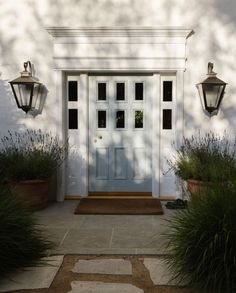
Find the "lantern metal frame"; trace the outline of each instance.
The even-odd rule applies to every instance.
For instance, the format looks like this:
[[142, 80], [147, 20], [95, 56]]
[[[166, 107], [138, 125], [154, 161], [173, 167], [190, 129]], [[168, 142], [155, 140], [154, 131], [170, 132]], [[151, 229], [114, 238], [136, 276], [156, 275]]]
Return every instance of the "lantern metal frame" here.
[[[213, 63], [209, 62], [208, 65], [208, 71], [207, 75], [208, 77], [202, 82], [197, 84], [197, 87], [199, 91], [200, 96], [203, 101], [204, 107], [207, 112], [211, 115], [216, 114], [218, 111], [221, 103], [224, 96], [225, 90], [227, 83], [216, 77], [217, 73], [216, 74], [213, 70]], [[210, 92], [211, 96], [214, 91], [216, 93], [214, 106], [213, 104], [212, 106], [209, 95]]]
[[[40, 90], [42, 84], [32, 76], [32, 66], [30, 61], [26, 61], [25, 63], [24, 61], [24, 69], [21, 73], [21, 76], [9, 82], [11, 86], [16, 103], [18, 107], [19, 108], [21, 109], [26, 113], [30, 112], [28, 111], [36, 110], [38, 98], [39, 98]], [[28, 96], [25, 100], [22, 93], [23, 88], [27, 89], [26, 95], [27, 94], [29, 95]], [[16, 90], [15, 86], [16, 88], [17, 86], [17, 92]], [[29, 66], [29, 70], [28, 72], [28, 68]]]

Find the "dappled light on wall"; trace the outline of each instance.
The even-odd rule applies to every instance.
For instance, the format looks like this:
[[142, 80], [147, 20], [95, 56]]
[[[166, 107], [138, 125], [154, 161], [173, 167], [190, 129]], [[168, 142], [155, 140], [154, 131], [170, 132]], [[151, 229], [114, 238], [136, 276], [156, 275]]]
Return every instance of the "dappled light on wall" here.
[[[24, 69], [21, 73], [21, 76], [9, 82], [10, 83], [17, 106], [21, 109], [27, 114], [28, 112], [34, 116], [41, 113], [42, 111], [45, 100], [47, 94], [46, 89], [36, 78], [32, 76], [32, 68], [31, 63], [31, 61], [24, 62]], [[27, 70], [29, 66], [29, 71]]]
[[213, 70], [213, 63], [209, 62], [208, 65], [208, 71], [207, 75], [208, 77], [202, 82], [198, 84], [197, 85], [197, 86], [204, 109], [211, 115], [209, 116], [215, 115], [217, 114], [222, 100], [224, 96], [225, 90], [227, 83], [216, 77], [217, 73], [216, 74]]

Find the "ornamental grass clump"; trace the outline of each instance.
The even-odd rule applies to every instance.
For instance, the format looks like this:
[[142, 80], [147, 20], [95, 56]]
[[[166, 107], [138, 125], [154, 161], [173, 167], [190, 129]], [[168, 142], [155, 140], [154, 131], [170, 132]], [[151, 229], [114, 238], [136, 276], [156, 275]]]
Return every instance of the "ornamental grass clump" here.
[[4, 136], [0, 139], [0, 163], [2, 176], [10, 180], [16, 181], [25, 180], [32, 180], [36, 179], [43, 180], [51, 177], [64, 160], [67, 152], [67, 141], [64, 145], [60, 143], [57, 137], [53, 137], [51, 133], [45, 133], [40, 130], [27, 130], [20, 132], [14, 132], [8, 131], [8, 134]]
[[35, 266], [43, 264], [42, 257], [46, 256], [49, 249], [53, 247], [52, 243], [45, 238], [42, 233], [36, 219], [33, 217], [32, 213], [27, 210], [21, 201], [12, 194], [5, 186], [1, 186], [0, 191], [0, 279], [15, 271], [24, 267]]
[[218, 136], [211, 132], [204, 135], [199, 134], [196, 136], [192, 136], [189, 138], [184, 138], [182, 144], [179, 149], [177, 149], [173, 161], [172, 159], [168, 160], [168, 164], [175, 174], [184, 180], [192, 179], [209, 182], [222, 182], [231, 181], [236, 179], [236, 143], [228, 139], [226, 135]]
[[204, 292], [208, 290], [215, 293], [231, 293], [236, 292], [236, 184], [232, 183], [224, 186], [220, 184], [203, 191], [205, 196], [193, 198], [186, 210], [182, 210], [173, 215], [168, 224], [169, 228], [165, 235], [168, 244], [169, 254], [166, 258], [167, 265], [172, 273], [175, 280], [187, 282], [190, 285], [200, 289]]

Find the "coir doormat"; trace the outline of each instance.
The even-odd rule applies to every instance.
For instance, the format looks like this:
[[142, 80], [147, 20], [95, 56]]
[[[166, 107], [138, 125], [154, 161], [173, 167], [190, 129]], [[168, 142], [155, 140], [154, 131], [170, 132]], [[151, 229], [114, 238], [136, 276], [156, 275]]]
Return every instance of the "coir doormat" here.
[[91, 198], [84, 198], [80, 200], [80, 201], [74, 213], [77, 214], [91, 214], [114, 215], [162, 215], [163, 211], [161, 203], [159, 199], [155, 199], [153, 198], [149, 199], [145, 199], [141, 198], [140, 199], [134, 198], [136, 199], [118, 198], [117, 199], [111, 198], [103, 198], [99, 199]]

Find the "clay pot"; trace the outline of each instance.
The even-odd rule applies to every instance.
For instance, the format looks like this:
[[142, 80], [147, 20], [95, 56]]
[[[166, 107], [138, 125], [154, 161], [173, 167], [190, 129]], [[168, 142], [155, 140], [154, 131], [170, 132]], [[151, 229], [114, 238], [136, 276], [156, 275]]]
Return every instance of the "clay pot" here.
[[191, 194], [193, 196], [198, 196], [200, 193], [205, 191], [212, 183], [210, 182], [206, 182], [198, 180], [190, 179], [188, 179], [187, 182], [187, 186], [188, 190]]
[[50, 180], [25, 180], [27, 181], [12, 182], [14, 181], [8, 182], [10, 187], [11, 191], [23, 200], [29, 208], [33, 211], [39, 210], [44, 208], [48, 205], [48, 201], [49, 189]]

